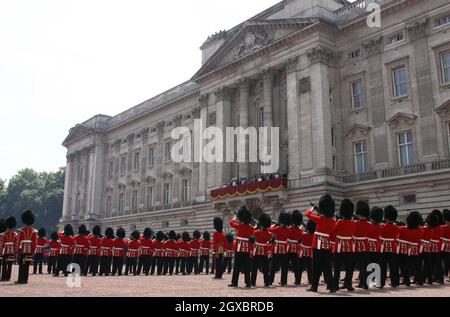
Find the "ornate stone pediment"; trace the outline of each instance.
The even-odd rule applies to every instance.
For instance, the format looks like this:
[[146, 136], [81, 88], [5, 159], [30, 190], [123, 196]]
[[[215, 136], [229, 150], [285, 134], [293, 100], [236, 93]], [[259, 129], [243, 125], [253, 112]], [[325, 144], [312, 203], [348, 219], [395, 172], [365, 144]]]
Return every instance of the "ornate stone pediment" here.
[[67, 146], [70, 142], [84, 136], [93, 132], [94, 132], [94, 129], [82, 124], [77, 124], [74, 128], [70, 129], [69, 134], [66, 138], [63, 143], [63, 146]]
[[372, 128], [368, 126], [360, 124], [356, 124], [352, 126], [352, 128], [347, 131], [345, 135], [347, 136], [345, 137], [352, 139], [356, 136], [367, 136]]
[[176, 171], [179, 175], [184, 176], [190, 175], [192, 172], [192, 170], [186, 167], [181, 167], [176, 170]]
[[139, 186], [141, 182], [139, 179], [133, 179], [130, 183], [131, 186]]
[[449, 100], [443, 104], [438, 108], [437, 107], [436, 111], [440, 116], [445, 117], [449, 117], [450, 115], [450, 100]]
[[417, 117], [416, 115], [399, 112], [386, 121], [386, 122], [390, 127], [394, 129], [403, 124], [404, 125], [409, 126], [415, 123]]
[[152, 176], [148, 175], [150, 176], [148, 176], [143, 180], [147, 183], [150, 184], [155, 182], [156, 180], [156, 178]]
[[340, 58], [340, 54], [331, 49], [321, 45], [318, 46], [313, 48], [309, 50], [308, 49], [307, 55], [311, 65], [318, 63], [323, 63], [331, 66], [336, 65], [339, 63]]

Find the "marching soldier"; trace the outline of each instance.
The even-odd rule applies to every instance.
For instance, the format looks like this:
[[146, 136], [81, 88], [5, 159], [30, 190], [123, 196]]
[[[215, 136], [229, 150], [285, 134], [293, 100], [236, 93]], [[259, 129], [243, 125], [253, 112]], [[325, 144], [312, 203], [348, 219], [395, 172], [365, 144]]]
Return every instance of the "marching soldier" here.
[[36, 246], [36, 230], [31, 227], [35, 221], [35, 215], [31, 210], [27, 210], [22, 213], [21, 218], [24, 227], [19, 230], [16, 250], [18, 250], [19, 271], [18, 276], [18, 280], [14, 283], [19, 284], [27, 284], [29, 276], [29, 265], [33, 262], [33, 258]]
[[368, 233], [372, 230], [371, 225], [369, 221], [370, 213], [370, 208], [367, 202], [359, 201], [356, 206], [356, 215], [358, 219], [356, 223], [354, 235], [353, 240], [353, 250], [355, 254], [358, 270], [359, 268], [359, 282], [358, 287], [366, 290], [368, 289], [367, 280], [367, 267], [369, 263], [369, 248]]
[[105, 231], [105, 236], [102, 240], [100, 250], [100, 271], [99, 275], [101, 276], [106, 275], [104, 276], [109, 276], [111, 273], [112, 258], [113, 252], [112, 250], [114, 246], [114, 232], [112, 228], [107, 228]]
[[201, 232], [197, 230], [193, 232], [193, 238], [190, 242], [189, 245], [190, 249], [189, 272], [194, 272], [195, 275], [198, 275], [200, 273], [198, 263], [199, 265], [199, 259], [201, 244], [200, 240], [201, 236]]
[[209, 274], [210, 254], [211, 245], [210, 238], [210, 233], [207, 231], [205, 231], [202, 236], [204, 238], [199, 242], [201, 243], [200, 252], [199, 273], [203, 272], [203, 268], [205, 267], [205, 274], [207, 275]]
[[381, 286], [384, 287], [386, 282], [387, 276], [387, 270], [389, 265], [390, 278], [391, 280], [391, 286], [395, 288], [400, 285], [399, 280], [399, 263], [397, 251], [397, 239], [399, 235], [399, 228], [396, 223], [398, 217], [398, 213], [396, 209], [392, 206], [387, 206], [384, 210], [384, 219], [385, 223], [382, 227], [380, 236], [381, 268], [382, 277]]
[[190, 236], [188, 232], [183, 232], [181, 236], [181, 241], [178, 246], [179, 248], [180, 266], [180, 270], [182, 274], [183, 275], [190, 274], [188, 271], [188, 264], [190, 253], [189, 240], [190, 242]]
[[141, 251], [140, 235], [139, 231], [136, 230], [132, 232], [130, 241], [128, 244], [128, 249], [126, 255], [126, 262], [125, 275], [127, 276], [129, 272], [135, 276], [139, 275], [137, 273], [137, 260]]
[[6, 230], [3, 234], [2, 245], [2, 251], [3, 257], [2, 270], [1, 281], [6, 282], [11, 279], [12, 267], [15, 261], [15, 254], [16, 252], [15, 247], [17, 244], [17, 234], [14, 229], [16, 228], [17, 224], [15, 216], [7, 218], [5, 223], [6, 225]]
[[165, 253], [165, 259], [164, 270], [163, 275], [166, 275], [168, 273], [172, 276], [174, 272], [176, 258], [178, 254], [178, 246], [176, 242], [176, 235], [175, 231], [170, 231], [168, 235], [168, 240], [164, 243]]
[[[450, 265], [450, 210], [445, 209], [447, 210], [443, 210], [444, 224], [442, 227], [441, 247], [442, 257], [444, 262], [444, 266], [445, 270], [444, 271], [447, 278], [449, 277]], [[447, 281], [450, 282], [450, 280]]]
[[311, 220], [307, 222], [302, 238], [302, 241], [300, 247], [300, 280], [302, 280], [303, 271], [307, 271], [307, 275], [308, 283], [312, 285], [313, 277], [312, 265], [313, 249], [313, 241], [314, 235], [316, 228], [316, 224]]
[[272, 266], [271, 273], [271, 284], [275, 283], [274, 282], [275, 274], [277, 270], [281, 268], [281, 280], [280, 285], [283, 287], [287, 285], [288, 271], [288, 254], [287, 256], [288, 248], [288, 238], [290, 231], [289, 227], [291, 222], [291, 218], [289, 213], [283, 212], [279, 216], [279, 225], [268, 229], [275, 237], [273, 252]]
[[164, 241], [164, 232], [160, 231], [156, 233], [156, 238], [153, 245], [154, 250], [153, 257], [153, 263], [151, 271], [151, 275], [154, 275], [155, 271], [156, 268], [156, 271], [157, 275], [162, 275], [164, 267], [164, 263], [165, 249], [163, 239]]
[[36, 249], [33, 261], [33, 274], [37, 274], [38, 273], [42, 275], [43, 273], [42, 266], [43, 268], [44, 255], [45, 251], [45, 247], [47, 243], [47, 239], [45, 239], [46, 235], [46, 231], [43, 227], [38, 230], [38, 235], [36, 241]]
[[1, 276], [2, 269], [3, 263], [3, 243], [4, 233], [6, 230], [6, 224], [4, 219], [0, 219], [0, 278]]
[[227, 234], [226, 237], [226, 243], [224, 247], [225, 248], [224, 265], [223, 271], [229, 273], [227, 274], [231, 274], [232, 270], [232, 265], [233, 249], [233, 245], [234, 239], [232, 234]]
[[368, 263], [373, 263], [377, 264], [381, 266], [381, 262], [382, 262], [381, 258], [380, 239], [382, 231], [382, 227], [381, 224], [383, 220], [383, 209], [375, 206], [371, 209], [370, 220], [370, 225], [371, 229], [368, 234], [368, 248], [369, 254], [368, 259]]
[[293, 210], [291, 217], [291, 221], [292, 225], [289, 229], [289, 233], [287, 243], [288, 241], [288, 261], [295, 276], [295, 286], [300, 286], [301, 282], [300, 276], [299, 253], [299, 247], [302, 239], [303, 233], [302, 229], [300, 228], [303, 223], [303, 215], [297, 210]]
[[48, 274], [52, 274], [56, 272], [57, 266], [57, 262], [58, 258], [61, 248], [61, 246], [57, 232], [55, 231], [56, 232], [52, 232], [50, 236], [50, 240], [48, 242], [50, 249], [50, 251], [47, 264], [47, 272]]
[[223, 232], [223, 219], [216, 217], [213, 222], [214, 222], [214, 227], [216, 231], [213, 235], [213, 239], [212, 246], [214, 252], [215, 274], [215, 279], [222, 279], [223, 273], [223, 265], [224, 247], [226, 242], [226, 238]]
[[426, 275], [428, 284], [432, 285], [433, 281], [435, 281], [439, 284], [444, 284], [444, 277], [442, 264], [441, 251], [442, 226], [443, 222], [443, 215], [439, 210], [435, 210], [427, 217], [426, 222], [430, 231], [430, 236], [428, 254], [429, 261], [426, 267]]
[[80, 227], [79, 225], [78, 235], [74, 237], [74, 241], [75, 245], [74, 250], [74, 255], [73, 259], [74, 263], [78, 264], [83, 275], [87, 275], [86, 267], [88, 252], [89, 252], [90, 244], [89, 240], [87, 237], [87, 229], [85, 225], [81, 225]]
[[116, 232], [116, 238], [114, 239], [112, 253], [113, 258], [112, 271], [112, 276], [115, 276], [117, 274], [122, 277], [123, 264], [124, 264], [125, 249], [127, 242], [125, 239], [126, 233], [124, 229], [123, 228], [119, 228]]
[[66, 277], [68, 276], [67, 267], [72, 261], [73, 253], [73, 249], [75, 244], [73, 238], [74, 233], [73, 228], [69, 223], [64, 228], [63, 234], [60, 237], [61, 248], [57, 263], [57, 268], [53, 275], [56, 277], [60, 275], [58, 274], [62, 271]]
[[268, 254], [269, 244], [268, 244], [272, 237], [272, 234], [268, 230], [271, 225], [271, 217], [264, 213], [259, 217], [259, 230], [254, 231], [255, 242], [255, 246], [254, 250], [252, 267], [251, 282], [252, 286], [256, 286], [257, 274], [259, 269], [263, 273], [264, 285], [265, 287], [269, 287], [271, 282], [270, 275], [269, 263], [269, 259]]
[[102, 238], [101, 229], [99, 226], [95, 226], [92, 231], [93, 231], [89, 238], [88, 236], [90, 246], [88, 256], [86, 269], [85, 274], [91, 273], [95, 277], [99, 272], [99, 265], [100, 253]]
[[142, 251], [140, 257], [139, 256], [138, 275], [140, 275], [142, 271], [147, 277], [150, 273], [150, 271], [153, 259], [153, 242], [152, 240], [153, 232], [150, 228], [146, 228], [144, 231], [143, 236], [140, 242], [141, 242], [141, 249]]

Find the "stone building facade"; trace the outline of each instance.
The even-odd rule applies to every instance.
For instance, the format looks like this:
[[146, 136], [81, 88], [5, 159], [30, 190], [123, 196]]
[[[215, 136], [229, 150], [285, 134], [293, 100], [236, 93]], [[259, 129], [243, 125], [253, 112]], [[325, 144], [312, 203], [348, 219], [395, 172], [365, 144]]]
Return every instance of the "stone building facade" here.
[[[284, 0], [232, 29], [220, 32], [208, 38], [202, 46], [203, 65], [192, 79], [114, 117], [98, 115], [72, 128], [63, 144], [68, 150], [63, 214], [61, 224], [100, 223], [104, 226], [123, 227], [128, 230], [150, 226], [154, 229], [211, 229], [213, 216], [221, 216], [226, 220], [233, 215], [231, 209], [246, 204], [252, 208], [259, 206], [274, 216], [282, 210], [304, 209], [325, 193], [331, 193], [338, 201], [344, 198], [368, 200], [373, 205], [395, 205], [403, 214], [410, 210], [428, 211], [434, 208], [450, 207], [450, 5], [449, 0], [361, 0], [351, 3], [341, 0]], [[173, 163], [170, 156], [172, 128], [183, 126], [193, 130], [194, 119], [202, 119], [203, 126], [231, 127], [272, 126], [280, 128], [280, 172], [288, 173], [289, 183], [287, 190], [216, 201], [210, 199], [209, 192], [234, 178], [259, 174], [259, 163]], [[367, 27], [367, 5], [372, 2], [381, 6], [381, 27]]]

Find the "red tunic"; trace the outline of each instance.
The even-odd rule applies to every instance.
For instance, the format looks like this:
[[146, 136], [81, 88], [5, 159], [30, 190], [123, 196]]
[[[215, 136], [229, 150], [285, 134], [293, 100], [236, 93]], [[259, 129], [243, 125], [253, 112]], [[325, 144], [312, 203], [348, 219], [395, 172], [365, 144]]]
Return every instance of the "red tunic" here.
[[356, 252], [369, 252], [369, 242], [368, 238], [370, 233], [372, 229], [371, 223], [369, 221], [361, 220], [356, 222], [355, 231], [353, 237], [353, 251]]
[[179, 256], [183, 258], [186, 258], [190, 256], [190, 250], [189, 243], [184, 241], [180, 241], [178, 245], [179, 251]]
[[113, 243], [112, 256], [115, 257], [124, 257], [125, 255], [125, 250], [124, 250], [127, 244], [127, 241], [123, 239], [116, 238]]
[[234, 218], [230, 222], [230, 226], [237, 230], [237, 236], [235, 241], [233, 250], [236, 252], [242, 253], [246, 253], [250, 252], [249, 243], [249, 239], [254, 233], [254, 228], [251, 226], [247, 224], [242, 224], [238, 223]]
[[112, 256], [112, 249], [114, 245], [114, 240], [109, 238], [103, 238], [101, 244], [100, 252], [100, 256], [108, 257]]
[[308, 258], [312, 258], [313, 254], [312, 249], [313, 251], [313, 245], [314, 235], [312, 235], [314, 234], [304, 233], [302, 238], [302, 242], [300, 246], [301, 247], [300, 256], [303, 257]]
[[210, 249], [212, 244], [211, 243], [210, 241], [205, 240], [201, 240], [201, 246], [200, 248], [201, 252], [201, 256], [209, 256]]
[[225, 257], [227, 258], [231, 258], [233, 253], [233, 244], [228, 242], [227, 240], [224, 245], [225, 253]]
[[89, 238], [90, 246], [88, 255], [95, 256], [100, 256], [100, 250], [101, 246], [102, 238], [94, 236], [92, 236]]
[[420, 229], [422, 233], [419, 246], [419, 252], [420, 254], [425, 253], [429, 253], [430, 251], [430, 244], [431, 234], [431, 229], [427, 227], [421, 227]]
[[155, 240], [153, 244], [154, 250], [154, 254], [152, 254], [156, 257], [161, 257], [165, 256], [165, 247], [164, 242]]
[[253, 255], [256, 256], [268, 256], [269, 252], [269, 243], [272, 238], [272, 234], [266, 230], [257, 230], [254, 232], [255, 240], [255, 245], [253, 251]]
[[12, 231], [8, 231], [8, 232], [3, 233], [3, 237], [1, 245], [0, 253], [5, 256], [8, 255], [14, 255], [17, 251], [16, 249], [18, 236], [16, 232]]
[[288, 240], [287, 242], [290, 233], [290, 229], [288, 227], [280, 226], [276, 226], [278, 227], [274, 227], [267, 229], [270, 233], [274, 234], [275, 238], [274, 249], [274, 254], [286, 254], [288, 251]]
[[306, 215], [309, 219], [317, 224], [316, 232], [314, 233], [313, 244], [313, 249], [321, 250], [331, 250], [331, 246], [332, 247], [330, 238], [333, 232], [336, 223], [335, 219], [326, 217], [325, 216], [315, 215], [312, 210], [307, 210]]
[[82, 255], [87, 256], [89, 251], [90, 245], [89, 239], [84, 235], [78, 235], [74, 237], [75, 248], [74, 249], [74, 254], [78, 255]]
[[287, 252], [290, 253], [299, 253], [301, 240], [302, 240], [303, 232], [299, 227], [290, 227], [289, 230], [287, 242], [288, 242], [288, 248]]
[[16, 251], [17, 251], [19, 255], [34, 255], [34, 254], [36, 247], [36, 237], [37, 237], [35, 229], [29, 226], [28, 226], [21, 228], [19, 231], [18, 237], [16, 240], [17, 245], [16, 246]]
[[399, 235], [399, 227], [393, 224], [388, 223], [382, 226], [380, 237], [380, 242], [381, 244], [380, 249], [381, 253], [394, 253], [396, 252], [397, 244], [397, 239]]
[[419, 227], [419, 229], [412, 230], [406, 227], [400, 228], [399, 237], [397, 240], [397, 253], [410, 256], [419, 256], [419, 245], [422, 238], [422, 231]]
[[378, 224], [370, 223], [371, 230], [369, 231], [368, 236], [368, 251], [372, 253], [379, 253], [380, 251], [380, 238], [382, 230], [382, 226]]
[[449, 253], [450, 251], [450, 225], [444, 225], [440, 228], [442, 228], [441, 247], [441, 252]]
[[169, 240], [164, 243], [164, 247], [166, 252], [165, 256], [168, 257], [177, 257], [178, 253], [178, 247], [177, 242], [172, 240]]
[[197, 257], [199, 256], [199, 252], [201, 245], [200, 241], [196, 239], [189, 241], [190, 252], [190, 256], [193, 257]]
[[354, 234], [356, 224], [353, 220], [348, 220], [342, 219], [344, 220], [338, 220], [335, 225], [332, 236], [334, 237], [335, 241], [334, 249], [334, 253], [349, 253], [353, 252], [353, 247], [352, 238]]
[[145, 256], [152, 256], [153, 254], [153, 244], [154, 244], [152, 240], [150, 239], [142, 238], [141, 241], [141, 246], [142, 252], [141, 254]]
[[74, 239], [72, 238], [74, 237], [62, 235], [64, 236], [60, 237], [61, 249], [60, 254], [63, 255], [73, 255], [74, 247]]
[[222, 232], [215, 232], [213, 235], [212, 247], [215, 252], [219, 252], [219, 254], [223, 254], [225, 249], [225, 243], [227, 242], [225, 234]]
[[129, 258], [138, 258], [140, 254], [141, 248], [141, 244], [139, 240], [133, 240], [128, 243], [128, 249], [126, 255]]
[[61, 245], [59, 241], [54, 241], [50, 240], [48, 243], [50, 247], [50, 252], [49, 256], [52, 257], [57, 257], [59, 254], [61, 249]]
[[432, 253], [440, 253], [442, 245], [441, 246], [442, 230], [441, 226], [440, 226], [430, 229], [430, 239], [429, 252]]
[[45, 250], [44, 251], [46, 243], [47, 245], [47, 240], [45, 238], [37, 237], [36, 240], [36, 247], [35, 254], [44, 254]]

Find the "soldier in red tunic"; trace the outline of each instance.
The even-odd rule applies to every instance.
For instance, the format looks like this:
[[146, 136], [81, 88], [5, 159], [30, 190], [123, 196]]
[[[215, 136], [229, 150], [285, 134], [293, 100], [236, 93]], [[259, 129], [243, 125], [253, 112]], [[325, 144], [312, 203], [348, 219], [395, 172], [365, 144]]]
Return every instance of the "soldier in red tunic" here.
[[202, 273], [204, 268], [205, 268], [205, 274], [208, 275], [209, 273], [210, 257], [211, 243], [210, 239], [211, 241], [210, 233], [207, 231], [205, 231], [202, 236], [202, 240], [200, 241], [201, 245], [200, 250], [199, 271], [199, 273]]
[[307, 271], [307, 275], [308, 283], [312, 285], [313, 276], [312, 271], [313, 243], [314, 234], [316, 229], [316, 225], [313, 221], [309, 220], [306, 225], [305, 230], [302, 237], [302, 241], [300, 247], [300, 280], [302, 280], [303, 271]]
[[[177, 276], [180, 271], [180, 265], [181, 261], [180, 252], [178, 251], [176, 254], [175, 265], [175, 276], [176, 274]], [[179, 248], [179, 247], [182, 242], [182, 238], [180, 233], [177, 233], [176, 241], [177, 245], [177, 250], [179, 250]]]
[[87, 276], [86, 268], [87, 258], [90, 246], [89, 238], [88, 240], [87, 235], [87, 229], [85, 225], [80, 225], [78, 230], [78, 234], [74, 238], [75, 247], [74, 248], [74, 253], [73, 262], [79, 265], [82, 274]]
[[164, 238], [164, 234], [161, 230], [156, 234], [156, 238], [153, 245], [154, 250], [153, 257], [153, 263], [151, 271], [151, 275], [154, 275], [156, 269], [157, 276], [158, 275], [162, 275], [164, 268], [165, 247], [163, 242]]
[[314, 234], [313, 243], [313, 279], [311, 287], [307, 291], [317, 292], [320, 278], [323, 272], [329, 290], [332, 293], [336, 292], [334, 281], [332, 274], [332, 252], [330, 238], [333, 232], [335, 225], [335, 221], [334, 217], [335, 211], [335, 203], [331, 196], [325, 195], [319, 199], [318, 215], [313, 212], [316, 208], [311, 209], [306, 212], [306, 216], [318, 225]]
[[435, 210], [431, 213], [430, 213], [426, 219], [426, 223], [428, 227], [429, 233], [429, 246], [427, 252], [425, 256], [427, 260], [425, 267], [425, 274], [428, 284], [432, 285], [435, 280], [439, 284], [444, 284], [444, 277], [442, 264], [441, 251], [441, 244], [443, 217], [442, 213], [438, 210]]
[[51, 274], [55, 273], [57, 266], [57, 261], [61, 248], [61, 246], [57, 232], [55, 231], [56, 232], [52, 232], [50, 236], [50, 240], [48, 242], [50, 249], [50, 251], [47, 264], [47, 274]]
[[193, 232], [193, 240], [191, 240], [189, 244], [190, 249], [189, 270], [188, 268], [189, 273], [194, 272], [195, 276], [196, 275], [200, 274], [198, 264], [201, 245], [200, 238], [201, 240], [201, 235], [200, 231], [197, 230]]
[[291, 217], [291, 221], [292, 225], [289, 229], [289, 233], [287, 243], [288, 241], [288, 262], [290, 265], [291, 269], [294, 273], [295, 279], [295, 286], [300, 286], [301, 282], [300, 275], [299, 252], [298, 252], [300, 244], [302, 239], [303, 233], [302, 229], [300, 228], [303, 223], [303, 215], [297, 210], [293, 210]]
[[[449, 277], [450, 269], [450, 210], [445, 209], [447, 210], [443, 210], [444, 224], [442, 227], [441, 248], [442, 256], [444, 263], [444, 272], [445, 276]], [[447, 281], [450, 282], [450, 279]]]
[[139, 258], [138, 273], [136, 274], [140, 275], [142, 271], [147, 277], [150, 273], [151, 265], [152, 265], [153, 253], [153, 242], [152, 238], [153, 236], [153, 232], [150, 228], [146, 228], [144, 231], [143, 236], [141, 239], [141, 253]]
[[0, 219], [0, 277], [1, 275], [3, 263], [3, 245], [4, 233], [6, 230], [6, 224], [4, 219]]
[[115, 276], [117, 274], [120, 276], [122, 276], [124, 260], [125, 253], [125, 249], [127, 244], [127, 242], [125, 239], [126, 233], [124, 229], [123, 228], [119, 228], [116, 232], [116, 237], [114, 240], [112, 252], [113, 252], [112, 276]]
[[354, 212], [354, 206], [353, 202], [345, 198], [341, 203], [340, 208], [340, 220], [337, 221], [333, 232], [335, 239], [334, 251], [335, 255], [334, 270], [334, 278], [335, 288], [339, 290], [339, 284], [341, 273], [341, 269], [344, 268], [345, 272], [345, 280], [342, 289], [346, 289], [349, 291], [354, 291], [352, 284], [354, 269], [354, 264], [352, 243], [352, 239], [355, 229], [355, 222], [352, 220]]
[[381, 258], [380, 247], [380, 240], [382, 229], [381, 224], [383, 220], [383, 213], [384, 215], [383, 209], [375, 206], [371, 210], [370, 219], [370, 223], [371, 229], [368, 234], [368, 243], [369, 259], [369, 263], [377, 264], [381, 266], [381, 262], [382, 262]]
[[384, 210], [384, 219], [385, 223], [382, 227], [380, 238], [381, 266], [381, 280], [381, 286], [384, 287], [386, 282], [387, 276], [387, 269], [389, 265], [390, 278], [391, 280], [391, 286], [395, 288], [400, 285], [399, 280], [399, 263], [397, 251], [397, 240], [399, 233], [399, 228], [396, 223], [398, 217], [398, 213], [396, 209], [392, 206], [387, 206]]
[[73, 228], [69, 223], [64, 228], [63, 234], [60, 237], [61, 248], [57, 263], [57, 268], [54, 274], [55, 277], [59, 276], [59, 272], [63, 272], [66, 277], [68, 276], [67, 266], [72, 262], [74, 243], [73, 237], [74, 233]]
[[105, 236], [102, 240], [100, 250], [100, 271], [99, 275], [101, 276], [106, 275], [104, 276], [109, 276], [111, 273], [112, 255], [112, 251], [114, 244], [114, 232], [112, 228], [107, 228], [105, 231]]
[[227, 234], [226, 237], [227, 240], [225, 246], [224, 266], [224, 272], [226, 272], [229, 274], [231, 274], [232, 270], [232, 265], [233, 249], [233, 245], [234, 239], [232, 234]]
[[134, 230], [136, 231], [133, 231], [130, 238], [130, 242], [128, 243], [128, 247], [126, 255], [126, 262], [125, 275], [126, 277], [129, 273], [130, 272], [135, 276], [139, 275], [137, 273], [137, 261], [141, 251], [140, 235], [140, 231]]
[[274, 242], [272, 263], [271, 274], [271, 285], [274, 283], [275, 275], [277, 271], [281, 269], [281, 278], [280, 285], [284, 287], [287, 285], [288, 271], [288, 254], [287, 256], [288, 248], [288, 238], [290, 231], [289, 227], [291, 222], [290, 214], [285, 212], [281, 212], [279, 216], [279, 225], [273, 227], [268, 229], [269, 232], [273, 234], [275, 239]]
[[27, 210], [22, 213], [21, 217], [22, 223], [25, 225], [19, 231], [16, 248], [18, 252], [18, 261], [19, 265], [18, 280], [14, 283], [19, 284], [27, 284], [29, 276], [29, 268], [32, 263], [36, 247], [36, 230], [31, 227], [35, 221], [35, 215], [31, 210]]
[[92, 274], [92, 276], [96, 276], [99, 271], [99, 267], [100, 251], [102, 239], [101, 228], [98, 226], [94, 226], [92, 234], [88, 237], [90, 246], [89, 249], [87, 262], [85, 274]]
[[244, 272], [246, 288], [251, 288], [251, 266], [249, 250], [249, 238], [253, 236], [254, 232], [254, 228], [250, 225], [252, 218], [250, 211], [248, 210], [246, 206], [242, 206], [239, 210], [235, 218], [231, 219], [230, 226], [237, 230], [237, 235], [236, 240], [234, 245], [235, 257], [232, 280], [229, 287], [238, 287], [238, 282], [240, 273]]
[[176, 240], [176, 232], [174, 231], [170, 231], [168, 235], [168, 240], [164, 243], [165, 255], [165, 259], [163, 275], [167, 275], [168, 272], [172, 277], [174, 271], [176, 258], [178, 254], [178, 246]]
[[42, 271], [45, 249], [46, 244], [47, 246], [46, 231], [44, 228], [40, 228], [38, 231], [36, 242], [36, 248], [33, 261], [33, 274], [37, 274], [38, 273], [42, 275], [43, 273], [43, 269]]
[[367, 280], [367, 268], [369, 264], [369, 243], [368, 236], [371, 229], [371, 225], [369, 221], [370, 213], [370, 208], [367, 202], [363, 201], [359, 201], [356, 206], [356, 213], [357, 219], [353, 239], [353, 250], [355, 253], [355, 258], [356, 266], [359, 271], [359, 282], [358, 287], [366, 290], [368, 289]]
[[2, 272], [1, 279], [2, 282], [6, 282], [11, 279], [12, 267], [15, 261], [17, 234], [15, 231], [17, 224], [15, 217], [10, 217], [6, 219], [6, 230], [3, 234], [2, 245], [2, 250], [0, 250], [3, 256]]
[[255, 246], [253, 256], [252, 267], [251, 282], [252, 286], [256, 286], [257, 274], [259, 269], [262, 272], [264, 280], [265, 287], [269, 287], [271, 282], [270, 273], [268, 253], [269, 246], [269, 242], [272, 238], [272, 234], [268, 230], [271, 226], [272, 222], [270, 216], [264, 213], [260, 215], [258, 220], [259, 224], [259, 229], [254, 231], [255, 242]]
[[215, 279], [222, 279], [223, 273], [223, 260], [226, 241], [226, 237], [223, 231], [223, 219], [216, 217], [213, 222], [216, 232], [214, 232], [212, 245], [214, 257], [215, 269]]
[[186, 275], [189, 274], [188, 269], [188, 265], [190, 253], [190, 249], [189, 244], [190, 240], [190, 236], [188, 232], [183, 232], [181, 236], [181, 241], [178, 246], [179, 250], [180, 264], [180, 271], [182, 275]]

